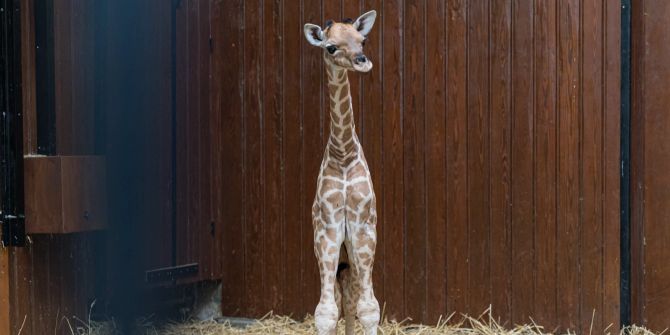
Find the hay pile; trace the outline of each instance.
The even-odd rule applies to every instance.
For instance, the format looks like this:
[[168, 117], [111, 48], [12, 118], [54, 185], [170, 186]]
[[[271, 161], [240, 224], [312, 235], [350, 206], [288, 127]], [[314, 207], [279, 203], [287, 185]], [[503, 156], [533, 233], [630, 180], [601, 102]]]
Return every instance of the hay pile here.
[[[313, 317], [309, 316], [302, 322], [298, 322], [288, 317], [270, 315], [245, 328], [237, 328], [232, 326], [227, 322], [222, 323], [210, 322], [197, 322], [167, 325], [159, 335], [196, 335], [245, 334], [251, 335], [272, 334], [311, 335], [316, 333]], [[542, 334], [541, 328], [534, 326], [521, 326], [511, 330], [506, 330], [495, 322], [481, 322], [472, 318], [468, 318], [459, 324], [447, 324], [447, 320], [441, 321], [435, 326], [413, 325], [406, 321], [400, 322], [384, 320], [379, 329], [379, 333], [393, 335], [418, 334], [428, 335], [433, 334], [473, 335], [478, 334], [495, 334], [508, 335], [517, 334]], [[344, 334], [344, 320], [340, 320], [338, 328], [338, 335]], [[355, 334], [364, 334], [361, 325], [357, 322]]]
[[[171, 323], [161, 326], [156, 326], [149, 323], [139, 322], [135, 335], [216, 335], [239, 334], [258, 335], [275, 334], [298, 335], [316, 334], [313, 317], [309, 316], [303, 321], [299, 322], [288, 317], [269, 314], [265, 317], [253, 322], [248, 326], [243, 328], [228, 321], [220, 322], [211, 321], [205, 322], [197, 322]], [[407, 321], [400, 322], [384, 320], [379, 329], [379, 334], [390, 335], [405, 335], [409, 334], [420, 335], [446, 334], [453, 335], [537, 335], [551, 334], [538, 325], [526, 325], [509, 328], [504, 327], [495, 321], [488, 313], [477, 318], [463, 317], [461, 322], [452, 322], [453, 316], [439, 321], [436, 326], [414, 325]], [[121, 335], [112, 321], [106, 322], [90, 322], [88, 325], [73, 327], [72, 335]], [[648, 335], [660, 335], [664, 333], [656, 334], [642, 327], [630, 326], [619, 331], [607, 330], [602, 332], [592, 331], [591, 334]], [[341, 320], [338, 327], [338, 335], [344, 335], [344, 321]], [[361, 325], [357, 324], [355, 334], [364, 334]]]
[[[453, 316], [439, 321], [436, 326], [414, 325], [406, 321], [400, 322], [384, 320], [379, 329], [379, 334], [390, 335], [404, 335], [408, 334], [423, 335], [441, 334], [460, 335], [528, 335], [551, 334], [538, 325], [526, 325], [509, 328], [504, 327], [498, 323], [487, 313], [477, 318], [464, 316], [461, 322], [451, 322]], [[228, 322], [193, 322], [169, 324], [155, 334], [162, 335], [211, 335], [238, 334], [259, 335], [264, 334], [311, 335], [316, 333], [313, 318], [309, 316], [301, 323], [285, 316], [278, 316], [270, 314], [245, 328], [234, 327]], [[633, 326], [620, 330], [619, 335], [656, 335], [642, 327]], [[338, 335], [344, 335], [344, 321], [340, 320], [338, 327]], [[361, 325], [357, 323], [355, 334], [364, 334]], [[602, 334], [617, 334], [614, 332], [605, 330]], [[598, 334], [595, 330], [592, 334]]]

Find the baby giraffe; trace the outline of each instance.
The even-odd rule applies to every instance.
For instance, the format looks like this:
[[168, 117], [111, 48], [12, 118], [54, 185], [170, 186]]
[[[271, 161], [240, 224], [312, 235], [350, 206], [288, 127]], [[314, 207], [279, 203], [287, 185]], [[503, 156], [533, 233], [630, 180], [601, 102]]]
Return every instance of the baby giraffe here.
[[374, 295], [372, 284], [372, 272], [376, 243], [376, 202], [370, 174], [359, 139], [356, 134], [347, 71], [367, 72], [371, 70], [372, 64], [363, 53], [363, 46], [376, 18], [376, 11], [369, 11], [354, 21], [350, 19], [340, 23], [327, 22], [325, 29], [313, 24], [306, 24], [303, 29], [308, 42], [322, 49], [327, 74], [330, 100], [330, 135], [324, 154], [317, 183], [317, 192], [312, 209], [315, 251], [320, 271], [321, 283], [320, 300], [315, 311], [315, 324], [319, 334], [336, 334], [337, 322], [342, 311], [346, 321], [346, 334], [353, 334], [355, 318], [359, 320], [368, 335], [376, 334], [380, 316], [379, 305]]

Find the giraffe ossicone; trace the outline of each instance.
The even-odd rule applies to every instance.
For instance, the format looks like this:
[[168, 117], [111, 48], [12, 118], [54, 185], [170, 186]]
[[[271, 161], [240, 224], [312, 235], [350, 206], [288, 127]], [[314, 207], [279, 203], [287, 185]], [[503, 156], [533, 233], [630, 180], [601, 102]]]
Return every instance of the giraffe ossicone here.
[[346, 334], [353, 334], [354, 321], [357, 317], [368, 335], [376, 334], [380, 316], [379, 304], [374, 295], [372, 280], [372, 271], [377, 240], [376, 229], [377, 218], [376, 201], [369, 169], [359, 140], [356, 133], [347, 71], [366, 72], [372, 70], [372, 63], [364, 54], [363, 47], [376, 19], [376, 11], [369, 11], [352, 22], [329, 22], [324, 29], [308, 22], [304, 27], [304, 34], [309, 43], [322, 49], [328, 80], [328, 89], [330, 101], [330, 135], [325, 150], [317, 182], [317, 190], [312, 210], [314, 234], [314, 248], [319, 267], [321, 282], [320, 299], [315, 311], [315, 324], [319, 334], [336, 334], [337, 322], [342, 314], [346, 321]]

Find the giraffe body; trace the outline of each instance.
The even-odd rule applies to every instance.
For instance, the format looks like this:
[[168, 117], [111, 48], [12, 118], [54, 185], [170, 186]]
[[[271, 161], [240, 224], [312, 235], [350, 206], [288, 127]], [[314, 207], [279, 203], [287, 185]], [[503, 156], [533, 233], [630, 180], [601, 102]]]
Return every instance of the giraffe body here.
[[374, 21], [376, 14], [373, 10], [361, 16], [353, 24], [347, 23], [330, 24], [323, 32], [319, 26], [305, 25], [305, 34], [309, 42], [324, 48], [324, 60], [328, 77], [328, 88], [330, 100], [330, 135], [317, 181], [317, 190], [312, 209], [314, 236], [314, 248], [321, 276], [321, 296], [315, 312], [315, 321], [318, 334], [335, 334], [338, 319], [343, 315], [346, 321], [346, 334], [353, 334], [354, 321], [357, 317], [368, 334], [376, 334], [379, 320], [379, 305], [374, 295], [372, 284], [372, 271], [377, 240], [376, 231], [377, 216], [376, 201], [369, 169], [359, 140], [356, 134], [347, 70], [366, 72], [373, 66], [362, 53], [362, 44]]

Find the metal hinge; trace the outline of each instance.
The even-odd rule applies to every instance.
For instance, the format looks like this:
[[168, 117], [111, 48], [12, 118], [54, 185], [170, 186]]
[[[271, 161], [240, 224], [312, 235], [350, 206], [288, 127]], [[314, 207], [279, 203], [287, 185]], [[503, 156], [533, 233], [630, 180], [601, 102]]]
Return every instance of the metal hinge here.
[[146, 271], [146, 281], [150, 283], [155, 283], [159, 282], [172, 281], [179, 279], [190, 277], [197, 276], [199, 272], [199, 267], [198, 263], [193, 263], [189, 264], [181, 265], [178, 266], [155, 269]]

